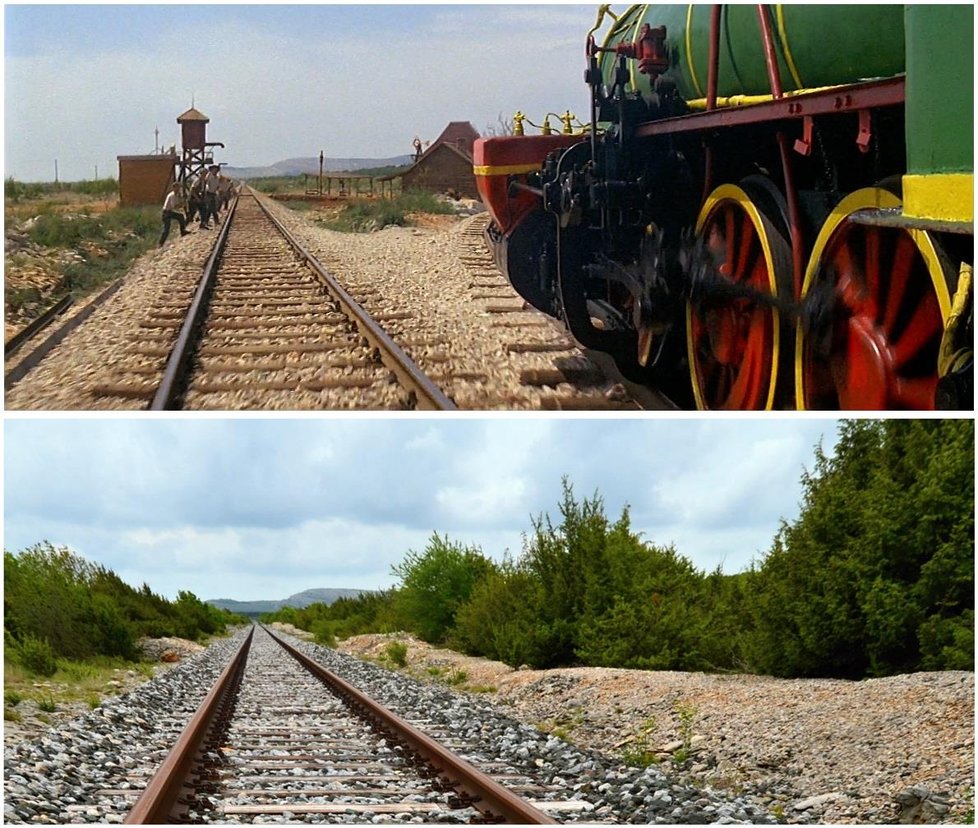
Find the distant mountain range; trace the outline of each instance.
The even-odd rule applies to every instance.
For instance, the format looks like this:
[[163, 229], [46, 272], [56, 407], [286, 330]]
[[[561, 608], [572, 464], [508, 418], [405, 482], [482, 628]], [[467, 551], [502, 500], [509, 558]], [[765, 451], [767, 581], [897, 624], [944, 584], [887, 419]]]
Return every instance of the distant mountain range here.
[[[318, 175], [319, 171], [319, 157], [311, 157], [286, 159], [266, 167], [238, 167], [226, 166], [221, 170], [225, 175], [239, 179], [245, 179], [300, 175], [304, 173]], [[412, 155], [403, 155], [389, 158], [335, 158], [325, 157], [324, 162], [324, 171], [337, 172], [395, 166], [409, 166], [412, 162]]]
[[314, 603], [323, 603], [328, 605], [343, 597], [352, 598], [370, 590], [320, 588], [306, 590], [292, 595], [287, 598], [280, 600], [239, 601], [230, 599], [209, 599], [205, 602], [221, 609], [227, 609], [233, 612], [245, 615], [258, 615], [263, 613], [272, 612], [287, 606], [302, 608]]

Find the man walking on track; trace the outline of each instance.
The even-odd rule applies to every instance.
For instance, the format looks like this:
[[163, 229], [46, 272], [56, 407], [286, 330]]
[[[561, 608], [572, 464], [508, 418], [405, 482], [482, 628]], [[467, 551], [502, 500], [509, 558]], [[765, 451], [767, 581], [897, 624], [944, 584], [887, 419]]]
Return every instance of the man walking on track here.
[[186, 208], [186, 202], [180, 182], [174, 182], [164, 201], [162, 212], [163, 229], [159, 242], [161, 248], [168, 237], [173, 219], [179, 222], [182, 237], [188, 234], [184, 212]]

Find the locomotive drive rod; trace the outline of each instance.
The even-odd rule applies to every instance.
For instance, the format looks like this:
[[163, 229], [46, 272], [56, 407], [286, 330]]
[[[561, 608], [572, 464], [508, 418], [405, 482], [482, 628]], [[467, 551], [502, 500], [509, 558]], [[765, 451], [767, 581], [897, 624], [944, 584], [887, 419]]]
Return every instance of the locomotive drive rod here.
[[831, 286], [834, 280], [825, 279], [815, 282], [805, 297], [797, 301], [766, 292], [744, 283], [733, 282], [719, 271], [711, 257], [704, 257], [700, 255], [697, 262], [687, 265], [689, 301], [695, 305], [709, 304], [711, 300], [728, 301], [736, 299], [744, 299], [754, 304], [773, 308], [790, 319], [801, 321], [807, 332], [828, 330], [834, 309], [835, 293]]

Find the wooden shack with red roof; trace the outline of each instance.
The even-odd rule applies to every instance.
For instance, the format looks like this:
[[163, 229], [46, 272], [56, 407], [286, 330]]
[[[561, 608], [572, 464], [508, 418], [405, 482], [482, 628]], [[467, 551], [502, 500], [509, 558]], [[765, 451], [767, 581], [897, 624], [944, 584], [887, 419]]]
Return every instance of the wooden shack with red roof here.
[[442, 133], [409, 169], [402, 174], [402, 190], [415, 189], [436, 193], [452, 192], [461, 197], [478, 198], [472, 166], [472, 149], [474, 141], [480, 137], [471, 122], [450, 122]]

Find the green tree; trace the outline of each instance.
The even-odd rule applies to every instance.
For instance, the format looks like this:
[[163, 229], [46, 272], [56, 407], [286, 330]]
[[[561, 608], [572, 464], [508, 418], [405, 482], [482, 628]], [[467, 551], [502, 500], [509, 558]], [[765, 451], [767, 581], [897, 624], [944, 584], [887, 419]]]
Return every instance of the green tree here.
[[396, 610], [404, 620], [406, 626], [424, 640], [433, 643], [444, 642], [453, 626], [458, 608], [469, 599], [475, 586], [495, 569], [495, 565], [477, 549], [450, 542], [435, 533], [422, 553], [409, 551], [402, 562], [392, 567], [392, 572], [401, 582], [395, 602]]
[[458, 609], [453, 636], [453, 640], [463, 651], [501, 661], [514, 666], [529, 665], [537, 668], [553, 662], [551, 633], [540, 611], [547, 599], [539, 581], [527, 568], [515, 566], [511, 561], [504, 561], [499, 570], [490, 574], [475, 586], [469, 600]]
[[817, 451], [814, 472], [803, 477], [804, 495], [801, 514], [795, 522], [783, 525], [770, 553], [752, 575], [753, 626], [748, 647], [755, 667], [780, 675], [824, 675], [857, 677], [973, 663], [973, 655], [963, 655], [969, 637], [957, 620], [974, 611], [974, 423], [969, 420], [844, 421], [833, 457]]

